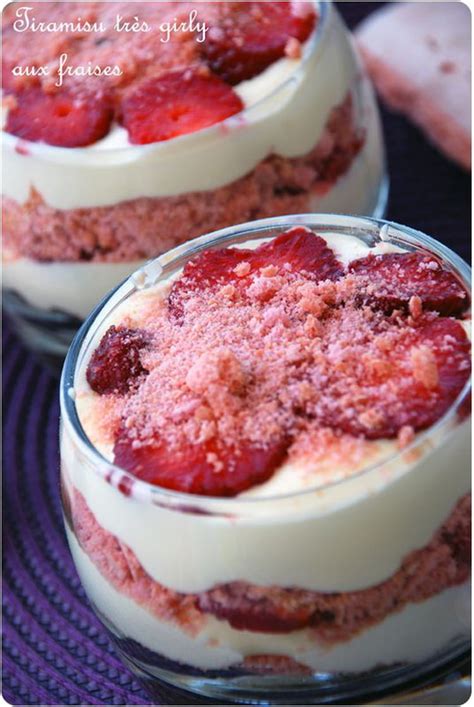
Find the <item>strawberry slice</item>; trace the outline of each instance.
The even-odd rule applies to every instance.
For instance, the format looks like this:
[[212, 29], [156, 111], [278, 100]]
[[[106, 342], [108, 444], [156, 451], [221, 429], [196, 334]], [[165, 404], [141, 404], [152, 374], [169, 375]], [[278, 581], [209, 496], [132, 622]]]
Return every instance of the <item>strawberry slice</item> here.
[[437, 311], [446, 316], [462, 313], [469, 305], [469, 298], [465, 289], [453, 274], [444, 268], [434, 257], [418, 253], [392, 253], [380, 255], [371, 255], [352, 262], [349, 266], [349, 271], [365, 278], [373, 291], [367, 298], [386, 311], [407, 307], [412, 295], [420, 298], [424, 309]]
[[119, 432], [114, 448], [115, 463], [134, 474], [138, 478], [155, 485], [186, 493], [220, 497], [233, 496], [267, 480], [284, 458], [288, 444], [284, 441], [278, 441], [265, 448], [259, 448], [249, 444], [241, 445], [237, 448], [226, 446], [213, 440], [197, 445], [187, 445], [183, 442], [178, 448], [169, 448], [158, 440], [151, 444], [135, 445], [127, 429], [123, 426]]
[[2, 90], [4, 94], [14, 93], [17, 88], [17, 83], [18, 79], [13, 74], [13, 69], [15, 66], [15, 62], [9, 61], [8, 63], [4, 58], [2, 61]]
[[206, 39], [201, 48], [203, 56], [212, 70], [230, 84], [234, 85], [257, 75], [277, 60], [284, 56], [288, 42], [292, 39], [303, 42], [307, 39], [315, 27], [316, 17], [312, 3], [306, 2], [228, 2], [221, 5], [219, 23], [210, 27]]
[[149, 373], [142, 365], [140, 359], [140, 352], [147, 342], [144, 332], [132, 329], [111, 326], [107, 331], [94, 351], [87, 367], [86, 378], [91, 388], [100, 395], [111, 393], [120, 394], [125, 394], [136, 384], [139, 378]]
[[293, 227], [273, 240], [262, 245], [253, 252], [252, 263], [254, 270], [271, 264], [278, 267], [287, 267], [294, 272], [306, 272], [317, 281], [339, 279], [344, 273], [343, 267], [333, 252], [322, 238], [306, 228], [302, 227]]
[[243, 110], [243, 103], [237, 94], [221, 79], [201, 67], [182, 71], [174, 71], [145, 81], [125, 97], [121, 106], [123, 124], [128, 131], [130, 142], [137, 144], [144, 144], [167, 140], [203, 129], [220, 122]]
[[44, 142], [50, 145], [69, 148], [87, 146], [103, 138], [109, 131], [113, 115], [111, 100], [106, 95], [84, 96], [76, 96], [67, 91], [50, 94], [35, 86], [24, 90], [16, 95], [16, 106], [9, 111], [5, 129], [6, 131], [23, 139], [35, 142]]
[[[314, 600], [310, 593], [299, 590], [272, 588], [249, 587], [245, 582], [234, 582], [218, 586], [198, 596], [198, 605], [201, 611], [228, 621], [232, 627], [241, 630], [271, 633], [285, 633], [303, 628], [309, 625], [315, 613]], [[299, 600], [301, 594], [306, 601]]]
[[388, 438], [396, 436], [403, 426], [411, 427], [415, 431], [429, 427], [442, 417], [454, 402], [469, 378], [470, 370], [470, 343], [465, 331], [459, 322], [453, 319], [424, 315], [413, 328], [400, 328], [396, 338], [387, 339], [382, 352], [358, 354], [350, 372], [346, 369], [329, 386], [332, 399], [322, 416], [324, 423], [352, 435], [362, 435], [369, 439]]
[[236, 277], [234, 270], [240, 263], [245, 262], [251, 251], [228, 248], [229, 249], [211, 250], [204, 252], [186, 264], [180, 277], [173, 285], [168, 296], [168, 308], [170, 319], [180, 323], [183, 319], [186, 300], [196, 292], [206, 290], [217, 285], [235, 281]]
[[[187, 263], [179, 280], [175, 282], [169, 294], [168, 305], [171, 318], [178, 322], [183, 318], [185, 301], [193, 293], [229, 283], [236, 284], [242, 292], [250, 281], [252, 275], [260, 269], [269, 265], [294, 272], [304, 272], [317, 281], [326, 280], [336, 280], [344, 274], [343, 267], [321, 237], [303, 227], [294, 227], [270, 241], [261, 245], [254, 250], [232, 248], [206, 251]], [[246, 264], [246, 269], [239, 273], [238, 265]]]

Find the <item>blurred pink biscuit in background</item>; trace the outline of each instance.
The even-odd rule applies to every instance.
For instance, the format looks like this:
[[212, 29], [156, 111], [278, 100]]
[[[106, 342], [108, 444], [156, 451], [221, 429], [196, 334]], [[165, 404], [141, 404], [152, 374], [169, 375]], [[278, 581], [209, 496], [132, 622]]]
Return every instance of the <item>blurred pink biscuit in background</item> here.
[[469, 171], [471, 164], [471, 20], [469, 7], [460, 2], [415, 2], [411, 3], [398, 3], [373, 13], [358, 28], [356, 36], [363, 53], [368, 69], [382, 97], [390, 107], [405, 114], [421, 127], [442, 152]]

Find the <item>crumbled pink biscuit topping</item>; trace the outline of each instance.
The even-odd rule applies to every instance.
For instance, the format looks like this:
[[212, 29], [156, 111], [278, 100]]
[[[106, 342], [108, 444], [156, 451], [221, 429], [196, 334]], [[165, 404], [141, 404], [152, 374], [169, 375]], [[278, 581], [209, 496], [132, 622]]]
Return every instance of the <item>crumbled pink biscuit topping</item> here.
[[409, 301], [409, 312], [413, 319], [420, 317], [423, 311], [422, 301], [419, 296], [412, 296]]
[[[103, 362], [111, 361], [120, 384], [116, 397], [118, 426], [114, 450], [116, 464], [155, 484], [206, 495], [232, 495], [267, 480], [286, 457], [307, 456], [308, 444], [327, 458], [340, 453], [352, 469], [360, 456], [370, 457], [366, 440], [397, 439], [400, 449], [408, 445], [416, 432], [430, 427], [450, 409], [469, 377], [470, 343], [460, 322], [437, 311], [424, 311], [423, 303], [442, 309], [464, 302], [465, 292], [449, 272], [442, 269], [435, 283], [419, 281], [419, 255], [360, 259], [344, 269], [322, 238], [299, 226], [252, 251], [229, 249], [207, 251], [189, 263], [167, 293], [146, 294], [143, 307], [131, 308], [118, 329], [109, 330], [89, 363], [88, 374], [99, 394], [110, 390], [112, 369]], [[136, 370], [122, 369], [118, 358], [128, 335], [138, 342]], [[387, 273], [383, 299], [378, 298], [381, 275]], [[413, 288], [423, 295], [411, 295]]]
[[[355, 305], [361, 287], [356, 278], [349, 276], [337, 282], [312, 282], [302, 275], [267, 267], [256, 274], [243, 297], [230, 285], [222, 285], [213, 290], [188, 292], [185, 302], [185, 316], [181, 327], [170, 321], [165, 307], [157, 310], [148, 326], [154, 330], [154, 346], [143, 354], [143, 361], [150, 374], [125, 405], [124, 416], [127, 427], [135, 432], [137, 446], [158, 434], [170, 444], [183, 435], [192, 445], [214, 434], [229, 444], [243, 439], [264, 445], [282, 432], [294, 436], [325, 419], [332, 420], [332, 412], [358, 425], [369, 434], [385, 422], [387, 408], [401, 408], [399, 389], [392, 382], [393, 363], [389, 357], [390, 351], [400, 349], [397, 364], [408, 386], [419, 384], [428, 398], [439, 382], [437, 359], [430, 346], [416, 341], [404, 352], [404, 340], [417, 334], [409, 319], [397, 315], [387, 318], [383, 313]], [[368, 376], [372, 378], [384, 400], [381, 409], [359, 404]], [[442, 347], [448, 352], [453, 342], [445, 335]], [[309, 416], [301, 418], [295, 411], [306, 410]], [[236, 271], [247, 272], [244, 262]], [[401, 423], [393, 433], [404, 427]]]
[[398, 434], [398, 444], [400, 449], [404, 449], [413, 441], [415, 437], [415, 433], [412, 427], [408, 426], [403, 426], [400, 430]]
[[434, 389], [438, 384], [439, 380], [437, 363], [432, 351], [426, 346], [422, 346], [412, 349], [411, 357], [415, 379], [422, 383], [426, 389]]

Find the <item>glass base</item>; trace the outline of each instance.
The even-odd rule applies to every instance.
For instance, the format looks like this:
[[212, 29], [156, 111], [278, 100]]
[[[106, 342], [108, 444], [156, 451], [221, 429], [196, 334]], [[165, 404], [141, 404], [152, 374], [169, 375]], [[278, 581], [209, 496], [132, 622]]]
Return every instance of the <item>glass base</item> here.
[[[435, 689], [442, 685], [445, 691], [451, 683], [463, 700], [457, 703], [450, 698], [450, 704], [462, 704], [470, 695], [470, 681], [460, 679], [469, 674], [470, 655], [467, 651], [452, 660], [432, 661], [414, 666], [402, 666], [375, 670], [364, 674], [331, 676], [317, 673], [304, 678], [268, 676], [256, 676], [208, 678], [173, 673], [153, 666], [138, 664], [119, 648], [121, 658], [137, 677], [155, 702], [159, 704], [168, 703], [167, 698], [174, 704], [262, 704], [269, 705], [354, 704], [365, 705], [380, 701], [397, 704], [422, 703], [422, 694], [433, 695]], [[425, 704], [442, 704], [431, 700]]]
[[56, 375], [60, 375], [65, 356], [73, 338], [82, 323], [79, 318], [60, 310], [44, 310], [33, 306], [13, 290], [4, 290], [3, 295], [3, 307], [9, 318], [17, 335], [21, 338], [26, 347], [35, 353], [46, 366]]
[[242, 667], [214, 670], [203, 670], [168, 659], [121, 635], [105, 616], [94, 607], [95, 611], [108, 630], [124, 663], [128, 666], [141, 682], [154, 701], [160, 704], [263, 704], [267, 705], [354, 704], [370, 704], [383, 698], [387, 702], [409, 704], [398, 700], [404, 695], [416, 692], [431, 690], [436, 686], [458, 682], [470, 673], [470, 643], [465, 637], [455, 640], [430, 659], [416, 664], [397, 664], [377, 667], [363, 673], [316, 673], [305, 675], [266, 675], [249, 672]]

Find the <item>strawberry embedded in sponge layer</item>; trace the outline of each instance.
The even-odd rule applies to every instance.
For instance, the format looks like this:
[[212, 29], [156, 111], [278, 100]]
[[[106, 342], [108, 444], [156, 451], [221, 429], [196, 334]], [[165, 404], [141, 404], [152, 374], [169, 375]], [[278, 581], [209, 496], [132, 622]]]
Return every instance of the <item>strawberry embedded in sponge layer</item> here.
[[166, 140], [203, 129], [222, 121], [243, 110], [243, 103], [237, 94], [221, 79], [201, 67], [182, 71], [173, 71], [145, 81], [126, 96], [121, 105], [122, 121], [129, 134], [130, 142], [137, 144], [144, 144]]
[[331, 642], [346, 640], [412, 602], [420, 602], [451, 586], [460, 584], [468, 580], [470, 571], [471, 523], [470, 518], [471, 498], [469, 494], [459, 500], [452, 512], [427, 545], [412, 552], [405, 557], [397, 571], [389, 578], [380, 584], [357, 591], [347, 592], [315, 592], [294, 587], [260, 586], [241, 581], [236, 581], [217, 586], [198, 596], [198, 605], [201, 610], [228, 621], [232, 627], [239, 630], [260, 631], [271, 633], [285, 633], [310, 626], [320, 640]]
[[263, 586], [244, 581], [237, 581], [216, 585], [199, 594], [176, 592], [155, 581], [144, 569], [131, 549], [99, 524], [80, 492], [74, 489], [71, 498], [67, 498], [65, 506], [70, 509], [70, 520], [81, 546], [105, 578], [120, 592], [160, 619], [180, 626], [194, 636], [204, 624], [206, 615], [211, 614], [221, 620], [227, 621], [237, 630], [261, 631], [271, 633], [287, 633], [306, 626], [311, 627], [316, 639], [332, 643], [349, 640], [359, 633], [409, 604], [423, 601], [450, 587], [461, 584], [469, 578], [471, 535], [471, 498], [469, 494], [461, 498], [428, 543], [405, 556], [396, 572], [382, 583], [361, 590], [349, 592], [318, 592], [296, 587]]

